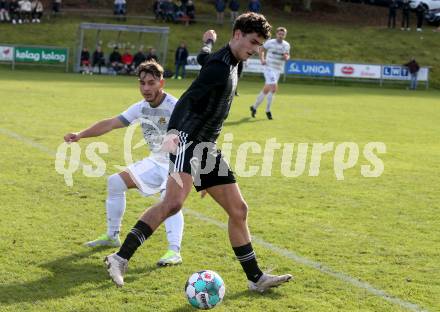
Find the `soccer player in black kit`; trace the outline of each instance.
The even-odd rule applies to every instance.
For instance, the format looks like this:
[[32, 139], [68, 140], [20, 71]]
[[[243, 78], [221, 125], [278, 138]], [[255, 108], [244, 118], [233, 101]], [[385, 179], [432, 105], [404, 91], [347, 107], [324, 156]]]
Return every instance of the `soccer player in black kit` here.
[[232, 37], [228, 44], [216, 52], [211, 54], [212, 45], [216, 40], [216, 32], [210, 29], [203, 36], [204, 45], [197, 59], [202, 66], [198, 76], [177, 103], [169, 122], [169, 135], [164, 139], [163, 149], [170, 152], [170, 173], [167, 183], [166, 194], [163, 200], [146, 210], [127, 236], [119, 251], [106, 257], [105, 261], [109, 275], [117, 286], [124, 286], [123, 276], [128, 266], [128, 262], [138, 248], [156, 229], [167, 217], [176, 213], [180, 210], [191, 189], [193, 183], [197, 191], [206, 191], [228, 213], [228, 233], [233, 250], [247, 277], [249, 290], [263, 292], [272, 287], [276, 287], [288, 281], [293, 277], [289, 274], [276, 276], [264, 273], [259, 268], [252, 245], [247, 223], [247, 207], [234, 176], [228, 165], [222, 157], [221, 152], [216, 150], [215, 144], [229, 111], [237, 83], [237, 64], [255, 54], [270, 35], [271, 27], [262, 14], [246, 13], [239, 16], [234, 23]]

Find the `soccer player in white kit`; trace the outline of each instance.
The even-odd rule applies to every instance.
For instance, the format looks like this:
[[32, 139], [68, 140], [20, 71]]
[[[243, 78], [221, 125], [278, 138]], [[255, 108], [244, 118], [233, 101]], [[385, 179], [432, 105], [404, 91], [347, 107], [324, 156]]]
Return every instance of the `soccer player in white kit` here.
[[[137, 71], [140, 85], [140, 91], [144, 99], [134, 104], [118, 116], [100, 121], [81, 132], [66, 134], [64, 138], [65, 142], [76, 142], [83, 138], [100, 136], [115, 129], [125, 127], [136, 122], [140, 123], [144, 138], [151, 151], [151, 155], [127, 167], [125, 171], [109, 176], [107, 183], [108, 194], [106, 200], [107, 222], [107, 232], [94, 240], [84, 244], [89, 247], [104, 246], [119, 247], [121, 244], [119, 236], [122, 218], [126, 207], [125, 193], [127, 189], [137, 188], [142, 195], [149, 196], [160, 193], [162, 198], [164, 196], [169, 166], [169, 154], [161, 150], [162, 140], [167, 131], [169, 120], [177, 101], [174, 97], [164, 92], [163, 88], [164, 83], [162, 66], [154, 61], [148, 61], [140, 64]], [[156, 263], [161, 266], [180, 264], [182, 260], [180, 252], [184, 223], [183, 215], [181, 211], [164, 220], [169, 246], [167, 253]]]
[[264, 70], [265, 84], [262, 90], [259, 94], [254, 105], [250, 106], [251, 116], [255, 117], [258, 108], [267, 95], [266, 117], [270, 120], [272, 119], [271, 107], [274, 95], [278, 88], [277, 84], [281, 73], [284, 71], [285, 61], [290, 58], [290, 45], [285, 39], [287, 32], [286, 28], [280, 26], [276, 31], [276, 39], [271, 39], [266, 41], [261, 49], [259, 54], [262, 65], [264, 65]]

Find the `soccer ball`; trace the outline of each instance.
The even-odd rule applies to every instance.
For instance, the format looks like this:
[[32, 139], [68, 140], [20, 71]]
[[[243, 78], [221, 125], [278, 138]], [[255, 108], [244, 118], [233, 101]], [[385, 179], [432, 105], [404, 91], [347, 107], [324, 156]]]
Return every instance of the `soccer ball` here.
[[186, 283], [185, 288], [185, 293], [190, 304], [194, 307], [201, 309], [210, 309], [214, 307], [222, 301], [225, 294], [225, 287], [224, 283], [222, 279], [216, 272], [208, 270], [203, 270], [195, 273], [191, 275]]

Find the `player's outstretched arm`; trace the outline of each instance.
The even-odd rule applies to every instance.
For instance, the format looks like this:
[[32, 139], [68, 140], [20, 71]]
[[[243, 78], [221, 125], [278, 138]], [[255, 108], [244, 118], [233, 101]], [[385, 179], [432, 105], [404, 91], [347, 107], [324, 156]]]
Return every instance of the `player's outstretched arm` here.
[[76, 142], [83, 138], [94, 137], [100, 136], [114, 129], [125, 127], [124, 123], [117, 117], [108, 119], [102, 120], [96, 123], [88, 128], [77, 133], [69, 133], [64, 136], [64, 140], [69, 143], [72, 142]]
[[202, 40], [203, 41], [203, 45], [201, 50], [197, 57], [197, 61], [202, 67], [206, 62], [208, 58], [211, 53], [213, 45], [215, 42], [217, 38], [217, 34], [216, 34], [215, 30], [209, 30], [204, 33]]

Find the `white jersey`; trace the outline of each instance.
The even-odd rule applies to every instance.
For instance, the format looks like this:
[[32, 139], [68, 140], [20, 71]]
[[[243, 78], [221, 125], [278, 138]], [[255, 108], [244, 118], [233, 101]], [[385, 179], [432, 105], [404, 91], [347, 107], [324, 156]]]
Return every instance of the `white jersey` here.
[[143, 100], [130, 106], [128, 109], [119, 115], [119, 119], [127, 126], [136, 122], [140, 122], [145, 141], [148, 145], [151, 152], [150, 157], [154, 160], [168, 166], [169, 156], [167, 152], [161, 151], [161, 147], [163, 139], [167, 131], [169, 120], [177, 101], [176, 98], [166, 93], [166, 96], [160, 105], [153, 108], [147, 101]]
[[270, 39], [264, 43], [263, 47], [266, 51], [266, 65], [276, 71], [280, 73], [284, 72], [285, 61], [283, 57], [284, 53], [290, 53], [290, 44], [284, 40], [280, 43], [275, 39]]

